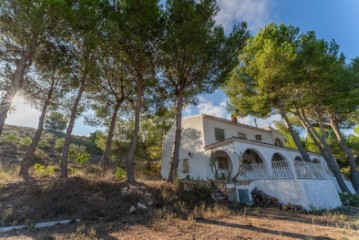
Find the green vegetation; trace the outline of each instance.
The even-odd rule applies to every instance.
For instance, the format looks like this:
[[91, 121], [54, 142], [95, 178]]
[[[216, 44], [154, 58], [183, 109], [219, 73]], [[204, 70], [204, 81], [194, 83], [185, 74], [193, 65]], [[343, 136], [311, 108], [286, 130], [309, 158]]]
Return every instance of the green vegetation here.
[[359, 194], [355, 194], [351, 195], [341, 193], [340, 196], [341, 199], [344, 205], [352, 206], [357, 207], [359, 207]]
[[[225, 228], [233, 234], [229, 238], [237, 239], [246, 236], [239, 231], [253, 231], [251, 239], [268, 239], [277, 234], [299, 239], [307, 238], [307, 231], [322, 227], [328, 229], [343, 226], [357, 238], [359, 194], [350, 194], [341, 173], [349, 176], [355, 189], [359, 191], [358, 157], [359, 153], [359, 57], [347, 62], [336, 42], [319, 39], [313, 31], [301, 33], [300, 29], [290, 25], [268, 24], [252, 37], [245, 22], [239, 22], [230, 32], [215, 20], [220, 7], [215, 0], [0, 0], [0, 148], [2, 155], [0, 166], [0, 226], [27, 224], [26, 234], [35, 239], [53, 239], [55, 235], [34, 236], [33, 223], [53, 219], [80, 219], [81, 223], [69, 229], [58, 227], [55, 231], [65, 229], [64, 239], [105, 239], [116, 238], [113, 233], [139, 230], [142, 234], [154, 227], [157, 234], [163, 234], [165, 229], [172, 233], [169, 238], [194, 239], [198, 236], [182, 237], [173, 232], [204, 228], [203, 239], [223, 237], [223, 233], [213, 236], [209, 230]], [[305, 215], [299, 212], [300, 206], [290, 204], [266, 210], [215, 200], [221, 189], [215, 182], [190, 180], [190, 174], [185, 180], [179, 179], [178, 172], [182, 130], [182, 111], [188, 105], [198, 103], [200, 94], [214, 93], [220, 86], [229, 98], [229, 112], [242, 117], [250, 115], [263, 118], [278, 114], [282, 119], [276, 123], [276, 128], [284, 135], [287, 147], [297, 148], [304, 160], [310, 161], [308, 151], [321, 153], [334, 174], [344, 193], [340, 195], [345, 207], [333, 211], [319, 211]], [[16, 94], [20, 95], [40, 113], [37, 129], [4, 125]], [[168, 183], [160, 180], [161, 157], [164, 137], [172, 126], [174, 138]], [[88, 125], [103, 129], [86, 136], [73, 136], [76, 122], [82, 117]], [[224, 180], [228, 176], [218, 176], [216, 160], [215, 156], [209, 161], [214, 178]], [[343, 239], [347, 236], [324, 236], [312, 233], [308, 238]], [[241, 172], [243, 159], [241, 154], [237, 156], [239, 169], [237, 174], [228, 178], [237, 177]], [[260, 226], [255, 225], [273, 215], [275, 221], [269, 221]], [[321, 222], [311, 229], [308, 224], [316, 222], [318, 216]], [[14, 230], [15, 239], [26, 237]], [[354, 129], [354, 133], [346, 137], [346, 129]], [[99, 230], [89, 225], [96, 222], [101, 225]], [[266, 196], [268, 202], [277, 201]], [[147, 235], [155, 239], [163, 237]]]
[[34, 170], [34, 174], [40, 177], [45, 177], [54, 176], [55, 172], [55, 170], [53, 166], [47, 166], [45, 167], [44, 165], [37, 163], [33, 166]]
[[[316, 151], [321, 153], [334, 174], [342, 190], [351, 194], [344, 182], [333, 151], [344, 153], [342, 158], [350, 167], [351, 178], [354, 188], [359, 190], [359, 176], [357, 162], [341, 130], [352, 127], [357, 116], [357, 110], [359, 105], [358, 90], [359, 77], [358, 72], [358, 59], [353, 59], [350, 64], [345, 63], [343, 54], [339, 54], [339, 46], [333, 41], [329, 42], [317, 38], [314, 32], [309, 32], [299, 35], [299, 28], [284, 24], [276, 25], [272, 23], [261, 29], [257, 35], [248, 39], [239, 57], [240, 62], [229, 79], [222, 87], [229, 98], [232, 111], [236, 114], [242, 116], [252, 115], [260, 117], [267, 117], [274, 114], [280, 114], [283, 123], [276, 126], [284, 133], [290, 146], [295, 146], [305, 161], [311, 161], [306, 150]], [[306, 132], [307, 138], [304, 142], [300, 137], [299, 132]], [[307, 149], [303, 146], [305, 141]]]

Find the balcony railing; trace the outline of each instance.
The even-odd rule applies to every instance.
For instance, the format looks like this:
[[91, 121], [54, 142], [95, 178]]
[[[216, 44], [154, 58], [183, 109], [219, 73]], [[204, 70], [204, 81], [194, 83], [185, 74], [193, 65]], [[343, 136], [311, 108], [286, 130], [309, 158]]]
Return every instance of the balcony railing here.
[[294, 178], [294, 175], [290, 167], [286, 161], [272, 161], [273, 178], [282, 179], [290, 179]]
[[260, 163], [256, 164], [242, 165], [242, 173], [239, 178], [242, 179], [268, 179], [268, 175], [264, 164], [263, 163]]
[[295, 161], [294, 164], [298, 179], [325, 179], [325, 171], [322, 165], [318, 163], [312, 163], [301, 161]]
[[[241, 166], [241, 173], [238, 178], [240, 180], [246, 179], [250, 180], [271, 179], [294, 179], [294, 174], [289, 165], [286, 161], [272, 161], [272, 176], [269, 175], [263, 163], [254, 164], [250, 164]], [[300, 161], [295, 161], [294, 165], [298, 180], [299, 179], [326, 179], [326, 172], [324, 168], [321, 164], [317, 163], [311, 163]]]

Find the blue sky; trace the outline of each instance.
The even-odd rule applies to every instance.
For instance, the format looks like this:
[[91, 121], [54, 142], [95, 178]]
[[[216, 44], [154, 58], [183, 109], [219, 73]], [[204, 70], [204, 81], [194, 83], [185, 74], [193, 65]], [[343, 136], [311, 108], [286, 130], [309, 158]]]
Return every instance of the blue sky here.
[[[217, 23], [222, 24], [228, 32], [234, 24], [242, 21], [246, 21], [252, 34], [254, 34], [262, 27], [271, 22], [289, 24], [300, 28], [302, 32], [314, 30], [319, 38], [327, 40], [335, 39], [339, 45], [341, 50], [349, 60], [359, 55], [359, 0], [251, 0], [217, 0], [221, 9], [216, 18]], [[218, 90], [214, 93], [200, 96], [200, 100], [198, 106], [190, 106], [183, 110], [184, 116], [193, 115], [203, 113], [214, 115], [221, 117], [228, 118], [229, 114], [226, 110], [226, 104], [227, 100], [222, 91]], [[36, 127], [39, 115], [38, 111], [24, 104], [21, 98], [17, 97], [14, 104], [16, 109], [8, 118], [6, 122], [8, 124]], [[73, 133], [77, 135], [87, 135], [97, 129], [82, 124], [84, 119], [80, 118], [76, 122], [75, 128]], [[258, 119], [258, 125], [264, 127], [270, 125], [274, 119], [278, 119], [277, 115], [267, 119]], [[247, 117], [239, 120], [243, 123], [253, 125], [254, 121], [252, 117]]]

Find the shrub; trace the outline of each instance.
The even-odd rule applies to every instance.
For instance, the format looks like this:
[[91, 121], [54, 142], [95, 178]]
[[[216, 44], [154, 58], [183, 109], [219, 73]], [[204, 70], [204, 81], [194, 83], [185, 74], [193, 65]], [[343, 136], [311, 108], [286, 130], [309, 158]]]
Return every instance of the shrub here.
[[126, 176], [126, 172], [123, 168], [119, 167], [118, 167], [115, 172], [115, 178], [119, 180], [121, 180], [125, 178]]
[[1, 138], [1, 142], [5, 144], [16, 144], [18, 138], [16, 134], [12, 133], [7, 133], [9, 134], [4, 134]]
[[340, 197], [344, 205], [347, 205], [359, 207], [359, 194], [357, 193], [358, 194], [349, 195], [345, 193], [340, 193]]
[[53, 166], [49, 166], [45, 167], [45, 166], [39, 163], [37, 163], [33, 166], [35, 175], [39, 176], [40, 177], [47, 177], [51, 176], [55, 174], [55, 168]]
[[51, 146], [48, 141], [42, 140], [41, 139], [38, 145], [39, 148], [45, 150], [50, 150], [51, 148]]
[[23, 146], [29, 146], [31, 144], [32, 140], [30, 137], [25, 137], [20, 139], [20, 144]]

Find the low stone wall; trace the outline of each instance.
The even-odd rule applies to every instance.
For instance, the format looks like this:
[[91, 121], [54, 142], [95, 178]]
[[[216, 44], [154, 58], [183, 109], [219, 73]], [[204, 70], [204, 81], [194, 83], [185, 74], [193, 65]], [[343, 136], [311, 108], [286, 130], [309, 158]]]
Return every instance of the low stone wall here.
[[316, 180], [299, 180], [300, 183], [303, 189], [303, 193], [305, 193], [307, 202], [307, 206], [311, 209], [315, 208], [316, 209], [333, 209], [342, 206], [342, 203], [334, 185], [330, 180], [314, 181]]
[[305, 207], [306, 203], [305, 196], [303, 196], [302, 189], [299, 182], [301, 180], [291, 179], [279, 179], [277, 180], [256, 180], [255, 185], [257, 189], [262, 191], [267, 194], [276, 198], [277, 198], [280, 203], [285, 204], [291, 203]]
[[[343, 192], [342, 191], [335, 177], [329, 177], [329, 178], [332, 182], [336, 188], [339, 193]], [[352, 185], [351, 181], [344, 179], [344, 181], [346, 185], [353, 194], [357, 193], [356, 192], [354, 189], [353, 185]]]
[[281, 180], [256, 180], [255, 184], [257, 188], [265, 193], [278, 199], [280, 203], [285, 204], [292, 203], [290, 204], [301, 205], [305, 210], [322, 209], [333, 209], [342, 206], [340, 198], [333, 183], [329, 180], [321, 180], [299, 179], [285, 179]]

